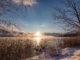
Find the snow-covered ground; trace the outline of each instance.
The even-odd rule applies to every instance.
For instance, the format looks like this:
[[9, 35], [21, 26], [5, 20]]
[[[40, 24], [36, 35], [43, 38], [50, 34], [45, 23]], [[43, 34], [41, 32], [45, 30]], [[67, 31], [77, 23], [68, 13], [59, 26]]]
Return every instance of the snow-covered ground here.
[[36, 56], [26, 59], [23, 60], [80, 60], [80, 48], [66, 48], [59, 50], [62, 52], [58, 54], [61, 54], [53, 57], [49, 56], [46, 52], [44, 52], [41, 54], [37, 56]]

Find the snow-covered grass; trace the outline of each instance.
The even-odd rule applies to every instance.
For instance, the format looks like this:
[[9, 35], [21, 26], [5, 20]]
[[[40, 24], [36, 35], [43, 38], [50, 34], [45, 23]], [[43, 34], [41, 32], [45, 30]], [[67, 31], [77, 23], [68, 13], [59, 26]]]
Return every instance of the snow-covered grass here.
[[33, 47], [32, 49], [33, 44], [31, 40], [21, 40], [13, 39], [7, 38], [9, 39], [3, 39], [1, 40], [0, 38], [0, 60], [21, 60], [23, 58], [27, 58], [33, 56]]
[[[57, 40], [53, 39], [55, 40], [51, 39], [52, 40], [48, 39], [49, 40], [45, 39], [47, 41], [42, 40], [41, 45], [40, 43], [39, 47], [35, 48], [34, 42], [31, 40], [24, 40], [23, 38], [21, 39], [16, 39], [18, 38], [13, 39], [7, 38], [8, 39], [4, 38], [6, 39], [0, 39], [0, 59], [3, 60], [9, 60], [7, 59], [12, 60], [17, 60], [15, 59], [19, 60], [23, 59], [21, 60], [80, 60], [80, 48], [78, 46], [80, 42], [79, 43], [79, 39], [77, 40], [67, 40], [67, 39], [63, 41], [64, 40], [59, 40], [58, 38]], [[75, 48], [68, 48], [71, 47], [75, 46], [75, 45], [79, 48], [73, 47]], [[60, 46], [62, 46], [66, 47], [64, 48]]]
[[61, 52], [60, 55], [52, 56], [54, 57], [49, 56], [47, 52], [43, 52], [43, 53], [37, 56], [36, 56], [26, 59], [23, 60], [80, 60], [80, 48], [63, 48], [65, 49], [60, 49]]

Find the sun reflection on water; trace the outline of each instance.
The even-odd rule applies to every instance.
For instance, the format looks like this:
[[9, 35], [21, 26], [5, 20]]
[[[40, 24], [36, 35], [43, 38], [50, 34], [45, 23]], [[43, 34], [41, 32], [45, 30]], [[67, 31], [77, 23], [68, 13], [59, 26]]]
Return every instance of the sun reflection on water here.
[[35, 35], [36, 45], [39, 46], [41, 41], [41, 37], [42, 35], [40, 31], [36, 32]]

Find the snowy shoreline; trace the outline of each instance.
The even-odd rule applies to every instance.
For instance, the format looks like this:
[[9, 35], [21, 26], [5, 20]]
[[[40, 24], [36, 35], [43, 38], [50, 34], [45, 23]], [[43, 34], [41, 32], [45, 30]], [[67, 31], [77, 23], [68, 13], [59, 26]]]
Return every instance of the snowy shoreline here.
[[26, 59], [23, 60], [80, 60], [80, 48], [65, 48], [60, 50], [62, 51], [59, 56], [50, 57], [47, 53], [43, 52], [43, 53], [37, 56], [36, 56]]

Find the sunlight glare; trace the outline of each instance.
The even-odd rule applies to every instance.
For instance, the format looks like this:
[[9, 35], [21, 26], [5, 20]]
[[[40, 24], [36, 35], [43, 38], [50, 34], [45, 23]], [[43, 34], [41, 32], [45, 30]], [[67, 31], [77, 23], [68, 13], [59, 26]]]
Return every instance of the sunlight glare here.
[[41, 32], [39, 31], [35, 33], [35, 37], [37, 45], [39, 45], [41, 41]]
[[36, 31], [36, 36], [41, 36], [41, 34], [39, 30], [37, 33]]

